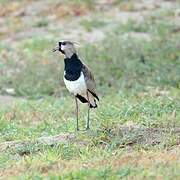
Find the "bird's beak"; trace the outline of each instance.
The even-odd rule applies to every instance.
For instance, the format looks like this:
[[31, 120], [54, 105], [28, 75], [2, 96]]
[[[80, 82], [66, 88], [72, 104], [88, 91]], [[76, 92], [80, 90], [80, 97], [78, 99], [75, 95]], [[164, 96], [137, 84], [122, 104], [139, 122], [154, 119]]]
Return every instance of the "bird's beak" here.
[[52, 51], [54, 52], [59, 50], [61, 48], [58, 46], [54, 48], [53, 49]]

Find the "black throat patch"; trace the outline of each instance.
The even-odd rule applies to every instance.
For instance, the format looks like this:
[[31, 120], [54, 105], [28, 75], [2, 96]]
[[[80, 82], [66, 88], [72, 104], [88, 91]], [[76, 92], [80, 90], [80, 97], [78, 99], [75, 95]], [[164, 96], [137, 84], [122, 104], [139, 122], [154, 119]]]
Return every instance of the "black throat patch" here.
[[65, 79], [70, 81], [74, 81], [78, 79], [80, 77], [83, 64], [82, 63], [76, 54], [73, 54], [71, 58], [65, 58], [64, 60], [65, 66], [64, 70], [65, 72], [65, 76], [64, 74]]

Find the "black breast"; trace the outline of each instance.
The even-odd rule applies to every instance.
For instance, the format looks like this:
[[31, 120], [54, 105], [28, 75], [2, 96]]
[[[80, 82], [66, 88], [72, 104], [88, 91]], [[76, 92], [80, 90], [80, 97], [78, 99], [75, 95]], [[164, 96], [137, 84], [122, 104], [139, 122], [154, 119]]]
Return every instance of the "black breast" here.
[[65, 76], [64, 74], [65, 79], [70, 81], [74, 81], [78, 79], [80, 77], [83, 64], [82, 63], [79, 59], [77, 55], [75, 54], [70, 58], [66, 58], [64, 59], [65, 65]]

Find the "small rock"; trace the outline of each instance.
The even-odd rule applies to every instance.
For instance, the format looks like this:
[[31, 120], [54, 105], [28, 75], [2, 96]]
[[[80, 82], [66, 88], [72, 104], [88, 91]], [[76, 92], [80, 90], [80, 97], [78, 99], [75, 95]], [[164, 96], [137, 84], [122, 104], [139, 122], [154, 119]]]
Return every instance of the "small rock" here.
[[4, 89], [4, 92], [9, 95], [15, 95], [16, 94], [15, 89], [11, 88], [6, 88], [8, 89]]

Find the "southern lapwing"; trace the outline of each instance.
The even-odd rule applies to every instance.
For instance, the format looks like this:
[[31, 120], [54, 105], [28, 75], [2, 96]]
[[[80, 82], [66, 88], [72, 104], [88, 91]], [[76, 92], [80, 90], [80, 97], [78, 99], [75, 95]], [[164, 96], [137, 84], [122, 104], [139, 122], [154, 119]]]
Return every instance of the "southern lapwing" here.
[[53, 52], [58, 51], [65, 55], [64, 64], [65, 62], [64, 73], [64, 82], [66, 86], [66, 87], [69, 91], [71, 93], [75, 96], [76, 110], [77, 130], [79, 130], [78, 117], [78, 100], [83, 103], [87, 103], [88, 105], [88, 109], [87, 124], [86, 128], [87, 130], [90, 128], [89, 123], [89, 118], [90, 120], [89, 114], [90, 108], [96, 108], [97, 106], [96, 100], [100, 101], [99, 100], [99, 99], [96, 92], [95, 85], [95, 81], [93, 76], [89, 68], [81, 61], [76, 53], [75, 46], [74, 48], [74, 43], [70, 41], [61, 41], [57, 44], [59, 45], [53, 49]]

